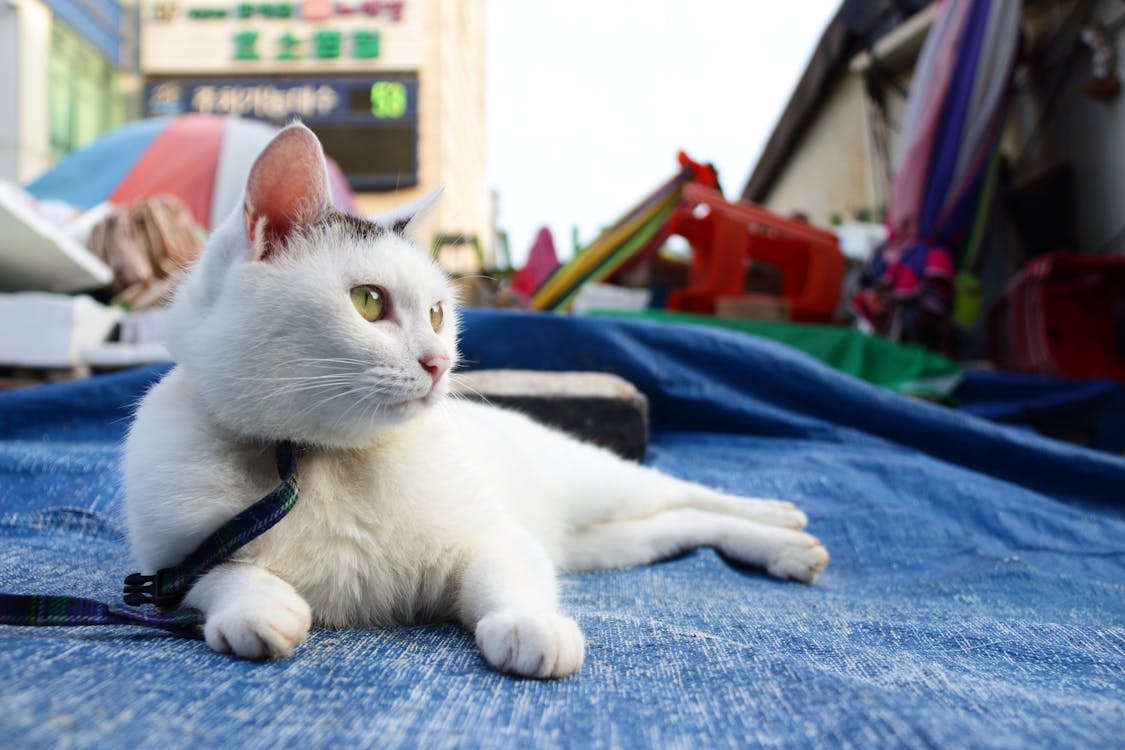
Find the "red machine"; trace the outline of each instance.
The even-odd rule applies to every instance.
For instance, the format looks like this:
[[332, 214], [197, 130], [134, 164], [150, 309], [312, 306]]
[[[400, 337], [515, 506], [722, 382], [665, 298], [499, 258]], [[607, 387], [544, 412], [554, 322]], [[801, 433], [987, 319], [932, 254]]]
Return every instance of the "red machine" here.
[[692, 245], [693, 259], [687, 287], [670, 293], [668, 307], [675, 310], [713, 314], [719, 298], [736, 298], [744, 296], [746, 269], [751, 260], [773, 265], [783, 275], [782, 299], [787, 303], [791, 320], [806, 322], [827, 322], [831, 320], [840, 296], [846, 262], [834, 235], [797, 220], [782, 218], [754, 204], [727, 202], [717, 190], [689, 182], [683, 187], [684, 201], [669, 220], [668, 232], [682, 236]]

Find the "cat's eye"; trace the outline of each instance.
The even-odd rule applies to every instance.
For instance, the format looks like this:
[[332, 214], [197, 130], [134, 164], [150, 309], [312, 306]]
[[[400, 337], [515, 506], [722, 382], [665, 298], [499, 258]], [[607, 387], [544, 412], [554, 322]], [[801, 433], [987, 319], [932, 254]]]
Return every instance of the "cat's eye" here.
[[362, 317], [369, 321], [374, 322], [382, 318], [386, 308], [385, 294], [377, 287], [364, 285], [353, 288], [350, 293], [350, 297], [353, 304]]
[[430, 308], [430, 320], [432, 328], [436, 332], [440, 330], [444, 316], [444, 312], [441, 303], [437, 303]]

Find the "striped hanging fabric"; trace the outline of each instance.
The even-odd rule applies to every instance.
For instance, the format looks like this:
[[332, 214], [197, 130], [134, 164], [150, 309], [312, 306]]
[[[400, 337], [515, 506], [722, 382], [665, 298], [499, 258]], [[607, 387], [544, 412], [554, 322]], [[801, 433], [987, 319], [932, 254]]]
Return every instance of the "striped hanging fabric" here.
[[902, 128], [902, 144], [888, 208], [889, 239], [865, 270], [862, 286], [852, 303], [853, 311], [875, 331], [895, 340], [923, 343], [935, 349], [948, 346], [958, 248], [969, 232], [990, 160], [999, 142], [1018, 45], [1022, 3], [1018, 0], [946, 0], [941, 3], [915, 68]]

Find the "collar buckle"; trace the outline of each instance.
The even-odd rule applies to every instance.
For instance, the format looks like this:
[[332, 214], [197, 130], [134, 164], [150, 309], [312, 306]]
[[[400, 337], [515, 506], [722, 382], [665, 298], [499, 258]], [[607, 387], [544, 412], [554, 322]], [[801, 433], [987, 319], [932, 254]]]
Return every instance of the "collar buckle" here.
[[171, 572], [166, 569], [162, 569], [151, 575], [143, 575], [139, 573], [132, 573], [124, 579], [123, 600], [128, 606], [139, 606], [145, 604], [153, 604], [160, 609], [167, 609], [176, 608], [182, 595], [174, 593], [169, 594], [166, 585], [167, 581], [163, 580], [166, 573]]

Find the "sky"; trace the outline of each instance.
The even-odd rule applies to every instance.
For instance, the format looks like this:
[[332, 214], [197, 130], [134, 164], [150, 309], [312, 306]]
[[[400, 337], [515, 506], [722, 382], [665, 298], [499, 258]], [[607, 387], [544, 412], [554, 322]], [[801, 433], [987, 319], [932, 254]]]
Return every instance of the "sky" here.
[[497, 193], [498, 227], [508, 232], [514, 263], [521, 266], [539, 226], [549, 226], [561, 257], [571, 255], [571, 228], [577, 225], [583, 245], [677, 171], [676, 154], [682, 149], [695, 160], [716, 165], [726, 197], [737, 199], [839, 0], [487, 0], [487, 167], [490, 184]]

